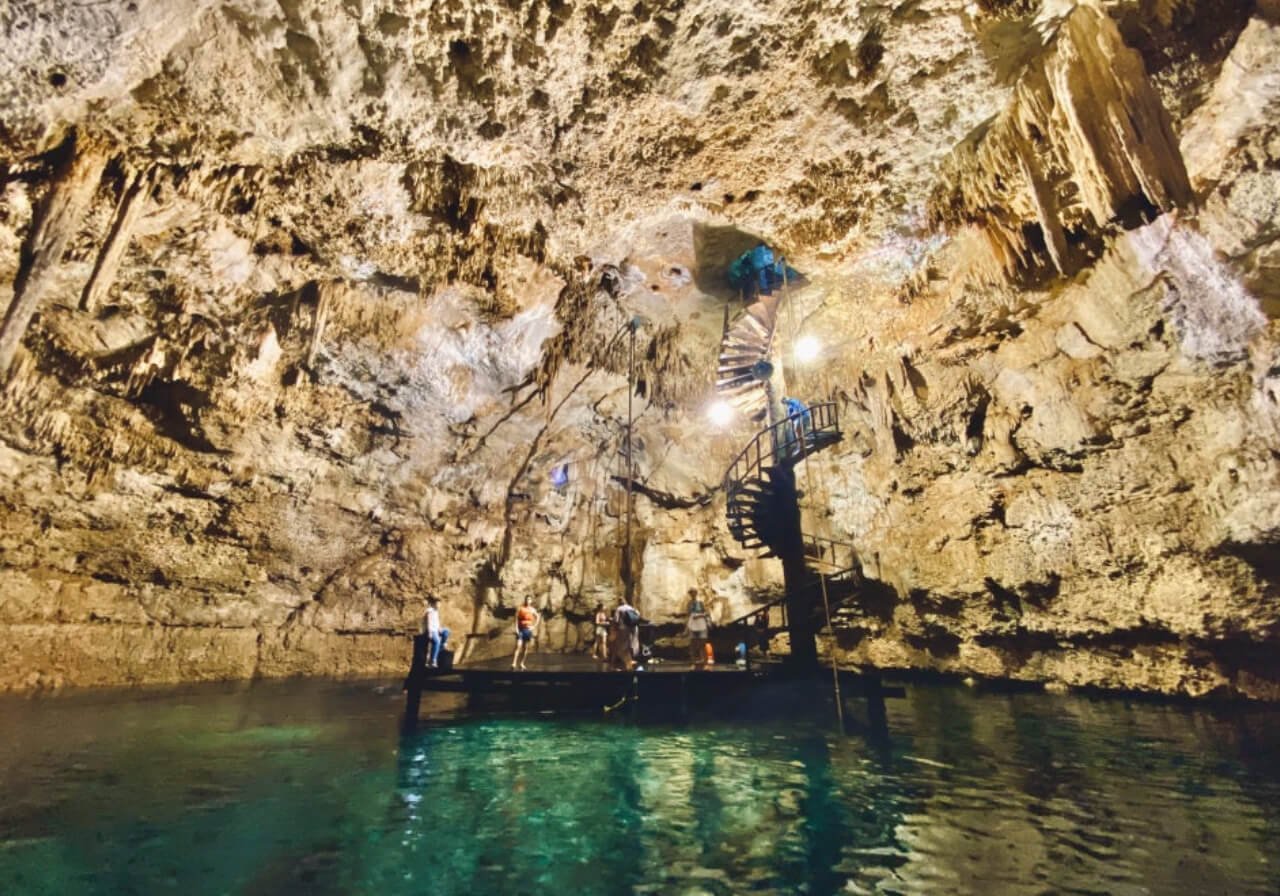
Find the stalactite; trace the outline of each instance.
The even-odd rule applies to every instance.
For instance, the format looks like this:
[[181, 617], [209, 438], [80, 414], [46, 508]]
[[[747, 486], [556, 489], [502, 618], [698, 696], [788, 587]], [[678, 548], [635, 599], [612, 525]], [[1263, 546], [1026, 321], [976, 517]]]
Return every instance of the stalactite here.
[[1083, 6], [1075, 8], [1062, 22], [1039, 58], [1029, 66], [1016, 86], [1009, 106], [956, 147], [943, 166], [942, 176], [928, 203], [934, 226], [976, 225], [986, 232], [992, 254], [1007, 278], [1030, 274], [1048, 266], [1069, 275], [1086, 264], [1085, 243], [1114, 222], [1132, 226], [1139, 218], [1183, 205], [1191, 199], [1190, 182], [1167, 114], [1148, 78], [1139, 54], [1125, 45], [1116, 26], [1103, 11]]
[[98, 255], [91, 275], [83, 290], [80, 301], [80, 310], [93, 311], [107, 294], [114, 280], [121, 261], [130, 243], [134, 226], [148, 203], [153, 174], [151, 170], [142, 170], [136, 172], [129, 178], [113, 213], [109, 230], [102, 248]]
[[314, 367], [315, 358], [324, 335], [324, 330], [329, 318], [332, 304], [331, 293], [332, 288], [329, 284], [319, 283], [312, 285], [316, 292], [316, 304], [311, 333], [308, 345], [306, 364], [309, 369]]
[[81, 137], [73, 136], [66, 150], [66, 157], [55, 173], [47, 196], [35, 214], [33, 225], [23, 246], [21, 262], [15, 279], [13, 299], [0, 325], [0, 377], [7, 374], [32, 318], [39, 309], [46, 291], [54, 280], [68, 242], [79, 227], [105, 167], [106, 155], [100, 147], [86, 141]]

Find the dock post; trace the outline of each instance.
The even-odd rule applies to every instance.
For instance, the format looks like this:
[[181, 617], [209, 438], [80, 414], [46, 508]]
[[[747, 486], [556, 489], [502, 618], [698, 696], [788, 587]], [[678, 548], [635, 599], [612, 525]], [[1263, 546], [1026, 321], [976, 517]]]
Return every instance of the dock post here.
[[411, 665], [404, 683], [406, 698], [405, 712], [402, 722], [402, 730], [411, 731], [417, 727], [421, 697], [421, 679], [425, 665], [428, 636], [424, 634], [414, 635]]
[[864, 675], [864, 690], [867, 707], [868, 724], [872, 733], [879, 735], [888, 735], [887, 713], [884, 692], [879, 674]]

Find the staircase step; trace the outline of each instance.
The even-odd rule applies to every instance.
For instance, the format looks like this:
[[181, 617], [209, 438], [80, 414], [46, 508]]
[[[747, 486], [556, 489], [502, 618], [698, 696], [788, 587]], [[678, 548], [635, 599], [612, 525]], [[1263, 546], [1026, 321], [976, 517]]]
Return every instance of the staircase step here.
[[736, 364], [746, 366], [752, 365], [762, 357], [762, 352], [757, 351], [728, 353], [722, 350], [718, 358], [720, 365]]
[[756, 344], [726, 343], [721, 346], [720, 354], [716, 357], [724, 357], [732, 359], [742, 359], [734, 362], [746, 365], [754, 364], [767, 356], [768, 346], [763, 343]]
[[732, 332], [722, 340], [719, 354], [730, 352], [741, 354], [763, 354], [768, 347], [768, 340], [749, 330], [742, 332]]
[[766, 403], [762, 389], [758, 389], [748, 393], [739, 393], [726, 395], [725, 399], [740, 413], [749, 417], [754, 417], [765, 412], [766, 408]]

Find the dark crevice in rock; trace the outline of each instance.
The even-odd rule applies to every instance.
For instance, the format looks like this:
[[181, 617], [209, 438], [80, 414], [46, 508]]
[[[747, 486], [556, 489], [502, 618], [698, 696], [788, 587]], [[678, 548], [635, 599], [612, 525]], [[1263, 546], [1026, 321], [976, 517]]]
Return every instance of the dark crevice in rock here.
[[201, 430], [195, 419], [201, 409], [209, 406], [210, 400], [206, 393], [185, 382], [156, 382], [149, 384], [137, 397], [137, 401], [151, 412], [152, 421], [161, 435], [192, 451], [209, 454], [225, 454], [230, 453], [213, 444]]
[[903, 637], [904, 641], [913, 648], [941, 658], [953, 657], [958, 655], [962, 639], [957, 635], [944, 628], [935, 626], [927, 626], [924, 633], [906, 633]]
[[1240, 558], [1246, 562], [1260, 578], [1266, 581], [1273, 590], [1280, 587], [1280, 543], [1227, 543], [1222, 548], [1223, 554]]

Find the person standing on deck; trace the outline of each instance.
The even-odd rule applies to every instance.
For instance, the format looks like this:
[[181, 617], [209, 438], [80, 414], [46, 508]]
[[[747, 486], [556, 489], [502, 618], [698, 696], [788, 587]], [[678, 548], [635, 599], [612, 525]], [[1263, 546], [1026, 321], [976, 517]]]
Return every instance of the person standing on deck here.
[[422, 631], [429, 639], [429, 651], [427, 657], [427, 665], [432, 668], [437, 667], [440, 653], [444, 647], [450, 632], [441, 626], [437, 598], [431, 595], [427, 600], [427, 607], [423, 617], [422, 626]]
[[524, 671], [530, 643], [536, 635], [536, 630], [540, 620], [540, 614], [531, 605], [530, 598], [526, 597], [516, 613], [516, 645], [512, 665], [513, 670], [518, 668]]
[[640, 653], [639, 631], [640, 613], [623, 597], [612, 615], [612, 626], [614, 630], [614, 662], [625, 671], [631, 671], [635, 666], [635, 662]]
[[764, 657], [768, 657], [769, 653], [769, 646], [771, 637], [769, 628], [768, 611], [764, 609], [756, 615], [753, 625], [756, 646]]
[[690, 661], [697, 669], [704, 669], [707, 662], [707, 652], [711, 622], [710, 616], [703, 603], [697, 596], [696, 590], [690, 589], [690, 602], [688, 614], [687, 629], [690, 639], [689, 649]]
[[594, 640], [591, 654], [592, 658], [607, 662], [609, 656], [608, 647], [609, 614], [605, 611], [603, 603], [597, 603], [594, 614]]

